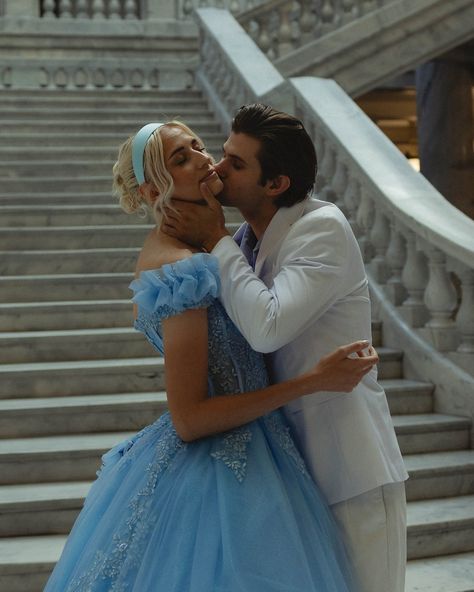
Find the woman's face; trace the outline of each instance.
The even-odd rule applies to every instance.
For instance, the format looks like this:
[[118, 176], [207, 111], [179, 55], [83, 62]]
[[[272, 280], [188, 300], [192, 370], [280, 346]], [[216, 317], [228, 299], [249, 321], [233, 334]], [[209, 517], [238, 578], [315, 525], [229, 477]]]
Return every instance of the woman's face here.
[[223, 184], [214, 169], [212, 157], [208, 154], [200, 141], [178, 126], [165, 126], [160, 131], [164, 152], [164, 158], [165, 164], [174, 181], [174, 198], [190, 201], [203, 200], [199, 186], [203, 181], [207, 184], [214, 195], [218, 194], [223, 188]]

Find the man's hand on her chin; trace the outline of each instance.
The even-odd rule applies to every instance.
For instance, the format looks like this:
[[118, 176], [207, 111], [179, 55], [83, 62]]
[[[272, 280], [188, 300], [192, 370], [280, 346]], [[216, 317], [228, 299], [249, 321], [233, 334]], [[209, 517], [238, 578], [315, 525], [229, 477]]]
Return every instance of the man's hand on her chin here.
[[222, 208], [206, 184], [202, 182], [201, 187], [204, 203], [190, 202], [178, 200], [172, 200], [172, 206], [164, 208], [164, 216], [161, 228], [165, 233], [195, 247], [204, 248], [207, 252], [211, 251], [220, 239], [229, 234], [225, 227], [225, 220]]

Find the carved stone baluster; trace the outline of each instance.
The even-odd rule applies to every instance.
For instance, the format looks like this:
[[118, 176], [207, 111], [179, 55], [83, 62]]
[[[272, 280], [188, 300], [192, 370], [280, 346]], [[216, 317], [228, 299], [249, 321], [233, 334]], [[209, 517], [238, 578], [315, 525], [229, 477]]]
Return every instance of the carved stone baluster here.
[[333, 185], [333, 182], [336, 169], [336, 161], [334, 151], [328, 143], [326, 143], [322, 164], [321, 162], [321, 170], [325, 183], [323, 188], [320, 193], [320, 199], [327, 201], [334, 202], [337, 200]]
[[109, 18], [110, 19], [114, 20], [121, 19], [121, 10], [120, 1], [118, 0], [109, 0], [108, 10], [108, 14]]
[[317, 30], [319, 23], [316, 14], [313, 10], [314, 3], [313, 0], [300, 0], [301, 12], [299, 22], [302, 40], [303, 43], [312, 38]]
[[461, 342], [457, 350], [461, 354], [474, 354], [474, 270], [470, 269], [466, 269], [460, 272], [462, 295], [461, 305], [456, 318], [456, 323]]
[[105, 8], [103, 0], [93, 0], [92, 3], [92, 18], [97, 20], [106, 18], [105, 17], [105, 12], [104, 8]]
[[73, 17], [72, 10], [72, 0], [60, 0], [59, 5], [59, 17], [62, 18], [71, 18]]
[[386, 257], [387, 262], [391, 269], [392, 273], [387, 282], [387, 292], [393, 304], [399, 305], [406, 299], [406, 291], [401, 280], [401, 273], [406, 260], [406, 253], [405, 240], [397, 227], [395, 221], [390, 221], [390, 242], [387, 250]]
[[426, 259], [423, 253], [417, 249], [415, 233], [409, 230], [405, 232], [407, 256], [401, 275], [402, 283], [408, 294], [400, 310], [401, 314], [410, 325], [415, 328], [424, 326], [429, 317], [424, 302], [423, 298], [429, 277]]
[[344, 24], [350, 22], [354, 19], [355, 7], [356, 9], [354, 0], [341, 0], [341, 4], [342, 11], [341, 20]]
[[370, 231], [372, 227], [374, 216], [373, 204], [366, 192], [361, 187], [359, 206], [356, 216], [357, 225], [360, 230], [358, 240], [364, 262], [366, 263], [370, 262], [374, 254], [374, 249], [370, 239]]
[[336, 170], [333, 181], [332, 186], [334, 194], [335, 203], [346, 215], [347, 213], [344, 201], [344, 194], [346, 190], [347, 186], [347, 168], [343, 162], [338, 158], [336, 165]]
[[374, 223], [370, 235], [371, 242], [375, 249], [375, 256], [370, 265], [371, 270], [376, 281], [384, 285], [389, 275], [389, 269], [385, 257], [390, 237], [390, 228], [388, 219], [379, 207], [376, 210]]
[[125, 0], [124, 9], [124, 18], [128, 20], [134, 20], [138, 18], [136, 1], [134, 0]]
[[45, 18], [54, 18], [56, 17], [55, 10], [55, 0], [44, 0], [43, 7], [43, 13], [42, 17]]
[[230, 12], [233, 14], [237, 14], [241, 9], [239, 0], [232, 0], [230, 4]]
[[288, 4], [283, 4], [278, 11], [278, 15], [279, 25], [277, 35], [277, 49], [278, 57], [286, 55], [293, 49], [292, 42], [292, 28], [290, 22], [290, 14], [292, 7]]
[[323, 171], [323, 162], [327, 147], [327, 143], [321, 133], [316, 133], [313, 139], [315, 145], [317, 157], [317, 172], [315, 186], [315, 191], [318, 193], [322, 191], [327, 182], [322, 171]]
[[323, 0], [320, 10], [320, 17], [322, 25], [322, 29], [326, 31], [333, 28], [333, 23], [335, 19], [335, 12], [333, 6], [333, 2], [330, 0]]
[[77, 0], [76, 5], [76, 18], [81, 19], [85, 19], [89, 18], [88, 8], [88, 4], [87, 0]]
[[361, 5], [361, 10], [362, 14], [366, 14], [376, 9], [377, 7], [377, 0], [362, 0]]
[[343, 198], [348, 220], [355, 235], [357, 237], [361, 236], [361, 231], [358, 226], [356, 218], [358, 208], [360, 201], [360, 184], [353, 175], [349, 175], [349, 179], [346, 185]]
[[182, 7], [182, 12], [185, 19], [189, 17], [193, 10], [193, 4], [192, 0], [184, 0]]
[[431, 338], [432, 342], [439, 351], [449, 351], [455, 349], [456, 344], [455, 337], [455, 326], [452, 316], [457, 304], [457, 295], [446, 267], [446, 261], [445, 254], [431, 245], [428, 250], [429, 266], [429, 280], [424, 293], [424, 301], [431, 318], [425, 326], [428, 330], [428, 334], [426, 336]]
[[272, 48], [272, 40], [270, 34], [269, 34], [267, 18], [266, 16], [258, 16], [257, 20], [259, 31], [259, 35], [257, 43], [260, 48], [264, 54], [268, 56]]

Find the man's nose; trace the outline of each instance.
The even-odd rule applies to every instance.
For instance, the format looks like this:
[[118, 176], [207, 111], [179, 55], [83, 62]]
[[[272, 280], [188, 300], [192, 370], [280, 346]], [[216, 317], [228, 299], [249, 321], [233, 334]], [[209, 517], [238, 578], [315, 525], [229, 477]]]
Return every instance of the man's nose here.
[[217, 173], [221, 178], [225, 178], [225, 159], [223, 158], [215, 164], [214, 167]]

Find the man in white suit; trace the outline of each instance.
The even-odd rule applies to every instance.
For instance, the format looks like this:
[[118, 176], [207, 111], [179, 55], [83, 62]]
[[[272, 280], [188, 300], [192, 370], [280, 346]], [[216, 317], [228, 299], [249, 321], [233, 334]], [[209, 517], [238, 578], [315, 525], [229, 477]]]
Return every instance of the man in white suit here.
[[[344, 343], [371, 338], [371, 316], [367, 280], [358, 244], [347, 221], [339, 209], [332, 204], [308, 197], [315, 180], [316, 157], [311, 140], [300, 121], [291, 116], [259, 104], [242, 107], [236, 114], [229, 139], [225, 142], [223, 157], [215, 166], [225, 185], [219, 202], [239, 208], [246, 221], [232, 239], [226, 230], [221, 206], [203, 186], [207, 207], [177, 203], [178, 214], [169, 212], [165, 230], [186, 241], [201, 246], [218, 258], [222, 283], [221, 299], [230, 317], [255, 350], [266, 353], [271, 379], [278, 382], [304, 373], [320, 358]], [[342, 528], [359, 580], [361, 592], [404, 592], [406, 553], [406, 508], [404, 482], [407, 477], [391, 420], [384, 391], [378, 384], [375, 368], [366, 375], [352, 393], [321, 393], [304, 397], [286, 407], [285, 412], [311, 472], [326, 496]]]

